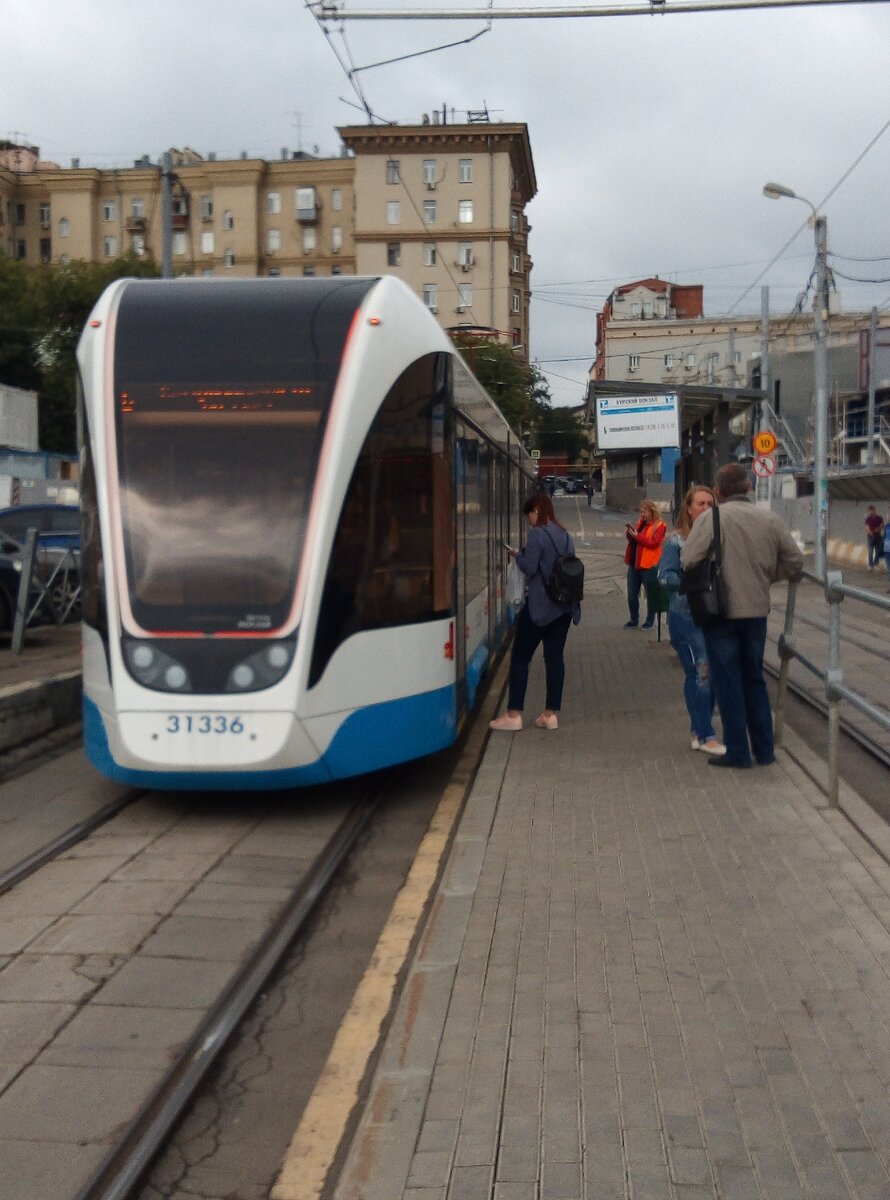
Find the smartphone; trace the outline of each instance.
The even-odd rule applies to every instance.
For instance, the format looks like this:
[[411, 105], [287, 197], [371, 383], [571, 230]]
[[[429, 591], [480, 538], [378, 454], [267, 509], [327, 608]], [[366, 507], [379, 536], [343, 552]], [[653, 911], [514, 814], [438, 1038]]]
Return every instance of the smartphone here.
[[502, 544], [507, 551], [513, 554], [519, 553], [518, 552], [515, 547], [510, 546], [505, 540]]

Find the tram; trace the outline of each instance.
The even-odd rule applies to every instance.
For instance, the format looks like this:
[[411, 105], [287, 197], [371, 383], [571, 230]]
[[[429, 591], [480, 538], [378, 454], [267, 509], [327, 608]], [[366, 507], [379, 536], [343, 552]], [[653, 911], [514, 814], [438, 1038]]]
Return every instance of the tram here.
[[132, 785], [173, 789], [284, 789], [340, 779], [428, 755], [451, 744], [477, 699], [480, 680], [505, 640], [512, 617], [505, 602], [506, 544], [518, 544], [521, 504], [534, 478], [531, 459], [430, 313], [400, 279], [383, 278], [119, 280], [102, 293], [77, 346], [82, 423], [82, 562], [84, 739], [88, 758], [103, 775]]

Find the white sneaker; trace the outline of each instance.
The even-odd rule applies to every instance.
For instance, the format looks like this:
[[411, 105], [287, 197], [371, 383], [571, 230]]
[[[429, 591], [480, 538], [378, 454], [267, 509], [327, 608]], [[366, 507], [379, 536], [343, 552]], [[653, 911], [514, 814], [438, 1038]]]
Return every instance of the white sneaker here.
[[700, 749], [700, 742], [697, 736], [693, 735], [691, 739], [691, 748], [696, 751]]
[[726, 754], [726, 747], [716, 737], [704, 742], [700, 741], [697, 748], [702, 751], [711, 755], [721, 757]]

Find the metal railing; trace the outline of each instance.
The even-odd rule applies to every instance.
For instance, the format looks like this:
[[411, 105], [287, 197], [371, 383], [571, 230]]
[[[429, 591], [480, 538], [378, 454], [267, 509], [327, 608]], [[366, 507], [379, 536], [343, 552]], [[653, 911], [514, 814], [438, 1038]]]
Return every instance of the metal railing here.
[[793, 658], [823, 682], [828, 715], [827, 780], [827, 795], [830, 807], [838, 806], [839, 774], [838, 762], [841, 704], [846, 701], [886, 731], [890, 731], [890, 714], [845, 684], [841, 662], [841, 605], [845, 597], [855, 599], [890, 613], [890, 598], [857, 586], [844, 584], [842, 571], [827, 571], [824, 579], [805, 571], [801, 577], [823, 586], [828, 607], [828, 661], [825, 669], [807, 659], [796, 647], [794, 635], [794, 618], [798, 581], [789, 581], [784, 628], [778, 642], [780, 661], [775, 719], [775, 743], [780, 746], [783, 732], [790, 663]]
[[70, 547], [59, 549], [59, 554], [50, 557], [51, 547], [44, 547], [43, 562], [39, 553], [41, 537], [53, 536], [50, 532], [42, 533], [35, 528], [29, 528], [22, 550], [21, 569], [18, 594], [10, 647], [12, 653], [19, 654], [23, 647], [25, 630], [39, 619], [44, 622], [48, 620], [60, 627], [71, 615], [80, 604], [80, 573], [79, 552]]

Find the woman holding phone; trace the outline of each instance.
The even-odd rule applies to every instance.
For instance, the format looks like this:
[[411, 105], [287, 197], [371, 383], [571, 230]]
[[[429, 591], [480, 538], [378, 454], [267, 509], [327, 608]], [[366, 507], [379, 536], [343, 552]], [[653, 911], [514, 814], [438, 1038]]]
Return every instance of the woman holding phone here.
[[[629, 618], [624, 628], [636, 628], [639, 623], [639, 595], [641, 588], [655, 581], [663, 541], [667, 531], [667, 527], [656, 504], [652, 500], [644, 499], [639, 506], [640, 519], [634, 524], [628, 523], [625, 527], [625, 534], [628, 542], [624, 560], [627, 565], [627, 595]], [[649, 629], [654, 625], [654, 613], [648, 612], [642, 628]]]
[[522, 508], [531, 526], [525, 547], [518, 551], [506, 546], [508, 554], [515, 555], [516, 562], [528, 581], [526, 600], [518, 615], [510, 662], [508, 703], [506, 713], [490, 722], [490, 728], [497, 731], [517, 732], [523, 728], [523, 711], [530, 662], [538, 645], [543, 644], [546, 684], [545, 708], [534, 722], [537, 727], [550, 730], [558, 729], [565, 673], [564, 648], [570, 624], [580, 622], [580, 604], [561, 604], [548, 596], [545, 585], [559, 556], [574, 553], [574, 545], [569, 534], [556, 519], [551, 498], [542, 491], [529, 496]]

